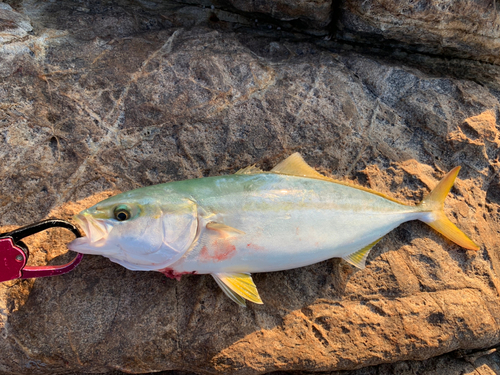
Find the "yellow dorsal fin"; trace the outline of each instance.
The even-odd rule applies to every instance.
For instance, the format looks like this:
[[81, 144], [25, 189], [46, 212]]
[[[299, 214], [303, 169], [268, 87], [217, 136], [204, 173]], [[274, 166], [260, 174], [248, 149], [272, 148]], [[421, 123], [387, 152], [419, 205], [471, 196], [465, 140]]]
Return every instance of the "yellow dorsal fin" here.
[[270, 172], [272, 173], [312, 178], [328, 181], [353, 188], [365, 191], [371, 193], [400, 204], [405, 204], [384, 194], [365, 187], [346, 182], [333, 179], [322, 175], [306, 163], [300, 154], [297, 151], [275, 166]]
[[294, 176], [307, 177], [320, 179], [324, 179], [328, 180], [328, 178], [322, 175], [306, 163], [300, 154], [297, 152], [291, 155], [287, 158], [275, 166], [270, 172], [279, 174], [294, 175]]
[[210, 222], [206, 224], [206, 228], [208, 229], [217, 231], [222, 232], [228, 232], [240, 234], [244, 234], [246, 233], [242, 231], [230, 226], [226, 225], [222, 223], [212, 222]]
[[227, 296], [240, 305], [245, 306], [244, 300], [241, 302], [241, 297], [257, 304], [263, 304], [255, 285], [250, 274], [246, 273], [218, 273], [212, 275], [218, 284]]
[[254, 165], [250, 165], [237, 171], [235, 174], [243, 175], [247, 175], [263, 173], [263, 171]]
[[382, 238], [379, 238], [372, 243], [357, 251], [342, 258], [345, 260], [358, 268], [363, 269], [364, 269], [366, 264], [366, 260], [370, 251], [381, 239]]

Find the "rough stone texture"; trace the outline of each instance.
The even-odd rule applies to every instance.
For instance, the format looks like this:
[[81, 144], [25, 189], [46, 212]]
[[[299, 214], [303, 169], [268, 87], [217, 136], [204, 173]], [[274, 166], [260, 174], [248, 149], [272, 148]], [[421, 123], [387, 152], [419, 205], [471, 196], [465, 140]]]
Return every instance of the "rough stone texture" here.
[[[327, 371], [354, 370], [373, 365], [383, 366], [358, 370], [357, 374], [376, 374], [401, 365], [383, 365], [405, 360], [408, 374], [431, 365], [415, 362], [457, 350], [483, 349], [497, 345], [500, 339], [499, 248], [500, 218], [499, 146], [500, 68], [475, 61], [453, 61], [420, 55], [375, 56], [328, 41], [304, 41], [287, 33], [287, 38], [239, 23], [238, 16], [213, 19], [208, 9], [165, 3], [159, 12], [130, 3], [26, 2], [11, 5], [24, 21], [27, 15], [34, 30], [22, 36], [27, 24], [10, 27], [12, 39], [1, 46], [12, 52], [0, 55], [0, 159], [0, 225], [21, 225], [50, 216], [66, 218], [115, 192], [168, 181], [231, 173], [254, 162], [265, 170], [297, 150], [319, 171], [370, 187], [414, 205], [456, 164], [464, 167], [446, 203], [447, 215], [482, 247], [478, 252], [462, 250], [419, 222], [406, 223], [385, 237], [370, 255], [367, 268], [361, 272], [337, 259], [290, 271], [254, 275], [265, 304], [240, 308], [224, 296], [210, 276], [189, 276], [178, 282], [152, 272], [131, 272], [99, 256], [86, 256], [80, 266], [68, 275], [46, 279], [8, 282], [0, 285], [0, 372], [23, 374], [124, 371], [135, 372], [178, 370], [206, 373], [258, 374], [273, 371]], [[32, 239], [33, 264], [69, 261], [64, 245], [72, 237], [60, 231]], [[434, 363], [457, 365], [456, 361], [436, 359]], [[496, 359], [483, 362], [495, 372]]]
[[[500, 373], [500, 357], [495, 349], [491, 349], [466, 355], [460, 354], [450, 354], [441, 356], [425, 361], [406, 361], [370, 367], [352, 371], [348, 371], [322, 372], [321, 375], [386, 375], [390, 374], [405, 375], [496, 375]], [[300, 375], [312, 375], [318, 373], [307, 372], [293, 373], [291, 374]], [[276, 372], [272, 375], [284, 375], [291, 373], [280, 372]]]
[[364, 43], [370, 42], [392, 48], [396, 47], [428, 53], [478, 59], [496, 64], [500, 64], [500, 18], [498, 11], [500, 4], [495, 0], [375, 0], [371, 1], [349, 0], [344, 0], [340, 8], [341, 14], [338, 25], [339, 35], [342, 39]]
[[[425, 361], [404, 361], [373, 366], [351, 371], [324, 371], [320, 372], [294, 371], [290, 371], [286, 372], [282, 371], [273, 372], [272, 375], [380, 375], [386, 375], [390, 374], [405, 375], [494, 375], [500, 374], [500, 356], [496, 348], [478, 351], [458, 352], [435, 357]], [[154, 374], [161, 375], [197, 375], [192, 372], [166, 371]], [[118, 375], [123, 373], [111, 371], [108, 375]]]
[[296, 0], [292, 1], [286, 0], [279, 0], [267, 1], [263, 0], [257, 1], [235, 0], [226, 0], [230, 5], [241, 11], [255, 13], [261, 13], [283, 21], [301, 20], [311, 26], [318, 29], [324, 28], [330, 24], [332, 8], [332, 1], [322, 0]]
[[326, 29], [331, 20], [332, 8], [332, 1], [328, 0], [260, 0], [255, 1], [235, 0], [175, 0], [179, 3], [184, 4], [197, 4], [205, 8], [210, 8], [217, 17], [219, 13], [222, 9], [241, 14], [244, 17], [249, 17], [252, 23], [258, 23], [260, 18], [264, 22], [269, 21], [273, 23], [277, 22], [282, 26], [289, 28], [302, 28], [302, 31], [307, 30], [308, 32], [317, 34], [322, 29]]
[[0, 43], [3, 44], [26, 36], [28, 32], [32, 30], [32, 28], [28, 18], [18, 12], [14, 11], [10, 5], [4, 3], [0, 3]]

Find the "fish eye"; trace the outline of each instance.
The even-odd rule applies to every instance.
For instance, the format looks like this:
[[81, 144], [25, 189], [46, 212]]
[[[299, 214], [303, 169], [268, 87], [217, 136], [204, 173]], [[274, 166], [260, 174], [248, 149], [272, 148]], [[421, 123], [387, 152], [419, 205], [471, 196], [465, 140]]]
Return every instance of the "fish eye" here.
[[116, 220], [121, 221], [125, 221], [131, 218], [131, 214], [128, 208], [124, 206], [119, 206], [115, 208], [114, 212], [114, 216]]

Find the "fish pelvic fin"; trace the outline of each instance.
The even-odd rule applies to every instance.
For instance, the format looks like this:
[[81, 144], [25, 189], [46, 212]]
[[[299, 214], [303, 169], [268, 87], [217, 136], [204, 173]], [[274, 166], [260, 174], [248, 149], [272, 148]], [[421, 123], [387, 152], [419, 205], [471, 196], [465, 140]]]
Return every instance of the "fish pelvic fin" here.
[[451, 222], [445, 215], [444, 210], [444, 200], [453, 186], [455, 180], [459, 172], [460, 168], [459, 166], [448, 172], [435, 188], [431, 192], [419, 205], [421, 211], [432, 213], [426, 218], [421, 219], [434, 229], [453, 242], [464, 248], [472, 250], [478, 250], [481, 248], [464, 233]]
[[246, 305], [245, 300], [248, 300], [257, 304], [263, 304], [255, 285], [250, 274], [246, 273], [216, 273], [218, 274], [211, 274], [217, 283], [228, 297], [239, 305], [245, 307]]
[[381, 237], [373, 242], [361, 249], [355, 252], [344, 257], [343, 258], [344, 260], [358, 268], [363, 269], [365, 268], [366, 264], [366, 260], [370, 251], [381, 239]]

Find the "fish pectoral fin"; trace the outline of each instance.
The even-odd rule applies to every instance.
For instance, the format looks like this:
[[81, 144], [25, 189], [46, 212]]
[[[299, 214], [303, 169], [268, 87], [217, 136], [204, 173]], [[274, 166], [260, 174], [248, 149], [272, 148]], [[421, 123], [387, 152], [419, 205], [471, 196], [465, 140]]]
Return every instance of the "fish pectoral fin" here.
[[366, 260], [370, 251], [381, 239], [380, 237], [379, 239], [357, 251], [346, 256], [343, 259], [358, 268], [363, 269], [365, 268], [366, 264]]
[[327, 177], [321, 174], [314, 169], [306, 163], [300, 154], [297, 152], [291, 155], [287, 158], [275, 166], [270, 172], [273, 173], [289, 175], [304, 177], [310, 177], [318, 179], [332, 180]]
[[212, 222], [210, 222], [206, 224], [206, 228], [208, 229], [217, 231], [222, 232], [226, 232], [240, 234], [245, 234], [245, 232], [224, 224], [222, 223]]
[[255, 285], [250, 274], [246, 273], [218, 273], [212, 275], [217, 283], [229, 298], [241, 306], [246, 306], [245, 299], [258, 304], [263, 304]]
[[244, 175], [250, 175], [263, 173], [263, 171], [254, 165], [250, 165], [237, 171], [235, 174]]

